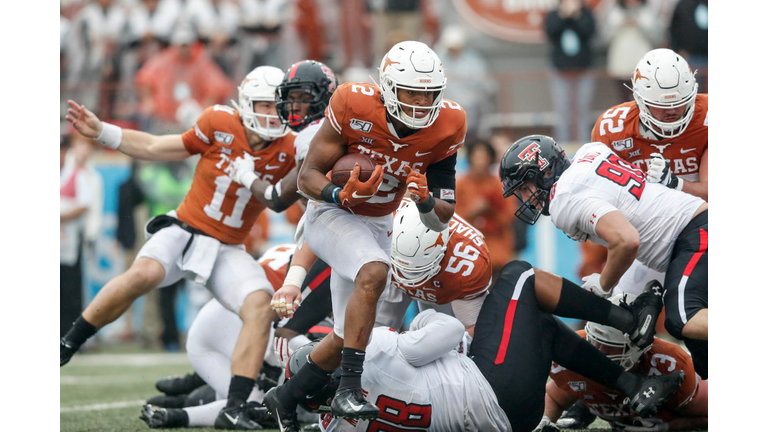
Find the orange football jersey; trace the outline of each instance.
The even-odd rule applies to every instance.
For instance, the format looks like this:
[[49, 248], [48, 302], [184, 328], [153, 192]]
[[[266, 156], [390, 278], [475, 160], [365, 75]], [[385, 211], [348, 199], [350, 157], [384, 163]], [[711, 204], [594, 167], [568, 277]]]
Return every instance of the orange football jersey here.
[[231, 244], [243, 244], [256, 218], [266, 207], [253, 197], [249, 190], [231, 180], [227, 173], [236, 158], [247, 153], [255, 158], [255, 171], [260, 178], [274, 184], [284, 177], [295, 165], [294, 156], [294, 144], [295, 134], [291, 133], [270, 143], [266, 148], [255, 152], [251, 150], [238, 112], [229, 106], [216, 105], [206, 109], [197, 121], [194, 127], [182, 135], [183, 142], [190, 154], [201, 154], [190, 189], [177, 211], [179, 219], [224, 243]]
[[695, 181], [699, 180], [700, 161], [704, 152], [708, 147], [708, 94], [698, 94], [695, 101], [694, 114], [690, 123], [682, 135], [675, 138], [661, 140], [647, 139], [641, 135], [640, 128], [639, 109], [634, 101], [625, 103], [614, 107], [606, 111], [597, 121], [592, 132], [592, 141], [601, 142], [607, 145], [622, 158], [647, 171], [651, 153], [661, 153], [665, 159], [670, 160], [670, 166], [674, 174], [686, 180]]
[[438, 274], [421, 285], [413, 288], [405, 286], [392, 279], [393, 286], [403, 291], [412, 298], [435, 304], [447, 304], [454, 300], [470, 300], [478, 297], [487, 291], [491, 282], [492, 272], [490, 254], [482, 233], [476, 229], [455, 213], [449, 223], [449, 238], [446, 253], [440, 263], [441, 270]]
[[[357, 153], [369, 156], [383, 168], [384, 179], [376, 195], [366, 202], [353, 207], [352, 211], [356, 214], [368, 216], [383, 216], [396, 210], [406, 190], [405, 180], [407, 176], [404, 168], [407, 164], [414, 170], [423, 174], [427, 167], [455, 153], [463, 145], [466, 132], [466, 114], [462, 107], [453, 101], [443, 99], [439, 116], [430, 127], [422, 129], [402, 139], [392, 133], [387, 124], [386, 109], [381, 100], [380, 90], [374, 85], [362, 83], [346, 83], [335, 91], [326, 110], [326, 119], [330, 124], [343, 138], [348, 147], [348, 153]], [[452, 191], [445, 191], [446, 195], [435, 197], [455, 199]]]
[[267, 277], [275, 291], [279, 290], [282, 286], [288, 269], [288, 265], [292, 256], [295, 251], [295, 245], [278, 245], [266, 251], [258, 260], [265, 272]]
[[[671, 373], [677, 370], [683, 370], [686, 376], [682, 385], [658, 411], [653, 417], [662, 421], [667, 422], [676, 416], [672, 411], [691, 400], [697, 392], [699, 379], [694, 371], [692, 359], [683, 349], [676, 344], [655, 338], [652, 348], [640, 359], [639, 365], [632, 371], [643, 376], [654, 376]], [[607, 422], [621, 418], [630, 419], [637, 416], [631, 409], [629, 405], [624, 403], [625, 396], [617, 391], [609, 389], [604, 386], [560, 366], [553, 362], [550, 376], [559, 388], [571, 395], [583, 400], [591, 412]], [[586, 334], [583, 329], [576, 332], [584, 338]]]

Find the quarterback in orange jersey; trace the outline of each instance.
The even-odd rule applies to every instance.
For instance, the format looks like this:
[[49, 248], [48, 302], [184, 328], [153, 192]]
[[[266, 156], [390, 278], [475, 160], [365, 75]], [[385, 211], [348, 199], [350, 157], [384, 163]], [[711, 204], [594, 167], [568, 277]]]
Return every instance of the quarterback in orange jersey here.
[[[658, 410], [652, 417], [643, 419], [633, 412], [629, 405], [624, 403], [623, 395], [554, 363], [550, 372], [551, 381], [547, 385], [545, 415], [551, 422], [556, 422], [563, 411], [579, 400], [583, 400], [591, 413], [610, 423], [614, 429], [622, 430], [626, 429], [652, 431], [706, 429], [708, 420], [708, 382], [702, 379], [695, 373], [691, 356], [676, 344], [655, 338], [653, 344], [642, 350], [627, 340], [623, 333], [611, 327], [589, 322], [584, 329], [577, 332], [610, 358], [628, 371], [646, 376], [666, 375], [679, 370], [685, 371], [685, 378], [681, 386]], [[616, 302], [620, 296], [616, 295], [611, 300]]]
[[391, 262], [392, 266], [392, 285], [415, 300], [425, 303], [441, 305], [450, 305], [453, 313], [472, 335], [477, 316], [490, 287], [492, 279], [491, 259], [483, 234], [459, 216], [454, 214], [447, 229], [440, 231], [429, 230], [421, 221], [415, 204], [408, 200], [403, 200], [404, 205], [396, 212], [392, 232]]
[[100, 328], [116, 320], [136, 298], [158, 287], [168, 286], [185, 276], [205, 285], [222, 305], [239, 316], [244, 321], [232, 358], [232, 374], [227, 405], [219, 415], [221, 421], [235, 429], [238, 417], [250, 408], [244, 404], [252, 389], [266, 349], [270, 325], [274, 317], [269, 305], [274, 290], [263, 269], [245, 250], [243, 243], [255, 220], [265, 206], [253, 197], [248, 189], [232, 181], [228, 174], [234, 162], [247, 156], [262, 179], [276, 183], [293, 168], [294, 137], [280, 121], [275, 108], [275, 90], [285, 74], [277, 68], [263, 65], [249, 73], [238, 88], [240, 102], [238, 110], [218, 104], [205, 110], [192, 129], [181, 135], [157, 136], [104, 123], [83, 106], [71, 100], [67, 118], [80, 133], [131, 157], [150, 160], [180, 160], [195, 154], [201, 155], [190, 190], [177, 210], [152, 219], [146, 226], [148, 240], [129, 269], [105, 285], [62, 339], [60, 345], [60, 365], [64, 365], [84, 342]]
[[[299, 175], [298, 188], [313, 200], [307, 208], [304, 236], [312, 251], [332, 268], [331, 289], [335, 322], [333, 336], [326, 338], [312, 351], [309, 364], [284, 385], [268, 393], [265, 402], [284, 430], [298, 430], [294, 409], [301, 398], [322, 386], [328, 374], [341, 364], [343, 370], [340, 386], [332, 405], [332, 414], [349, 419], [369, 419], [378, 416], [378, 408], [364, 399], [360, 384], [364, 352], [375, 319], [377, 303], [387, 283], [391, 244], [392, 214], [406, 193], [415, 201], [424, 225], [439, 232], [447, 227], [454, 210], [456, 152], [463, 144], [466, 131], [466, 113], [457, 103], [442, 98], [446, 81], [441, 61], [431, 49], [421, 42], [407, 41], [395, 44], [382, 60], [379, 72], [380, 86], [358, 83], [346, 83], [336, 90], [326, 111], [326, 119], [314, 136]], [[343, 155], [355, 152], [370, 157], [378, 164], [367, 182], [358, 179], [360, 167], [354, 168], [344, 187], [337, 187], [326, 178], [326, 174]], [[295, 297], [280, 294], [288, 305]]]

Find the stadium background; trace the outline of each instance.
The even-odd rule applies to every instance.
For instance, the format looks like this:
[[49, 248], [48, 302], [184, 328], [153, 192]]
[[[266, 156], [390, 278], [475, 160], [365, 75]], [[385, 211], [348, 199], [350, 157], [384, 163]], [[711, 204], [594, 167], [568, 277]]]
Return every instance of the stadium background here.
[[[477, 88], [480, 101], [473, 132], [476, 139], [487, 140], [502, 136], [509, 142], [531, 133], [553, 134], [557, 119], [550, 91], [549, 79], [552, 69], [549, 53], [550, 46], [542, 31], [544, 15], [559, 4], [557, 0], [423, 0], [403, 3], [418, 3], [418, 38], [439, 51], [451, 37], [463, 33], [467, 48], [484, 59], [488, 72], [480, 82], [473, 76], [449, 75], [448, 89], [462, 81], [471, 82]], [[239, 4], [253, 3], [277, 9], [278, 28], [269, 29], [267, 23], [243, 12], [241, 25], [229, 34], [221, 63], [229, 65], [230, 94], [218, 103], [228, 104], [230, 97], [236, 98], [236, 86], [250, 68], [243, 59], [249, 49], [283, 70], [295, 61], [310, 58], [326, 62], [343, 81], [378, 81], [377, 67], [383, 53], [372, 46], [376, 11], [386, 0], [287, 0], [253, 1], [241, 0]], [[99, 68], [72, 67], [77, 55], [92, 55], [97, 48], [77, 31], [84, 10], [93, 2], [123, 9], [127, 23], [134, 9], [152, 1], [140, 0], [60, 0], [60, 133], [68, 134], [73, 132], [64, 120], [66, 100], [72, 98], [83, 103], [106, 120], [156, 133], [181, 132], [191, 126], [188, 115], [179, 117], [178, 121], [154, 121], [142, 113], [135, 78], [139, 65], [130, 51], [138, 47], [126, 27], [105, 45]], [[118, 189], [131, 173], [131, 160], [116, 152], [98, 148], [89, 162], [100, 176], [104, 188], [101, 224], [96, 241], [84, 259], [84, 306], [102, 285], [126, 269], [126, 253], [115, 243]], [[520, 258], [577, 282], [581, 253], [578, 245], [548, 223], [540, 223], [529, 229], [527, 246], [520, 252]], [[593, 0], [585, 2], [593, 9], [597, 30], [591, 44], [593, 62], [588, 71], [596, 80], [590, 114], [593, 121], [606, 109], [627, 99], [619, 90], [606, 70], [609, 41], [601, 34], [601, 25], [617, 0]], [[669, 23], [678, 0], [648, 0], [645, 6], [654, 8], [658, 21], [655, 47], [670, 47]], [[261, 251], [275, 244], [292, 242], [293, 228], [284, 215], [268, 211], [269, 229]], [[176, 306], [179, 331], [185, 332], [194, 317], [195, 309], [189, 300], [191, 289], [180, 290]], [[91, 350], [118, 344], [127, 322], [125, 316], [100, 332]], [[581, 143], [572, 124], [569, 138], [556, 137], [571, 156]], [[131, 310], [132, 325], [139, 333], [143, 323], [143, 298]], [[182, 12], [173, 27], [190, 27], [199, 38], [205, 36]], [[459, 176], [467, 170], [467, 160], [462, 151], [459, 161]], [[705, 63], [698, 66], [698, 76], [706, 79], [708, 71]], [[178, 2], [182, 6], [209, 1], [187, 0]], [[172, 31], [156, 38], [169, 43]], [[390, 42], [397, 42], [398, 33], [390, 35]], [[197, 42], [202, 49], [210, 49], [205, 43]], [[138, 244], [144, 241], [139, 231]]]

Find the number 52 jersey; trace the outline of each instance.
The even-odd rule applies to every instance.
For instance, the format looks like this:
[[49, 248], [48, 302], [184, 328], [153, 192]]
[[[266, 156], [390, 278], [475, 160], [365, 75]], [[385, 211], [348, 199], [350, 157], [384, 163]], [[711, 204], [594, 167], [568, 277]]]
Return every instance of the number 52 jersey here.
[[673, 246], [680, 233], [690, 221], [696, 211], [705, 201], [698, 197], [671, 189], [656, 183], [647, 183], [645, 172], [620, 158], [604, 144], [595, 142], [586, 144], [577, 151], [570, 166], [551, 189], [549, 210], [553, 223], [568, 235], [576, 236], [579, 230], [590, 235], [589, 239], [601, 245], [606, 245], [605, 241], [597, 236], [596, 226], [601, 217], [612, 211], [620, 211], [639, 232], [640, 242], [637, 260], [656, 271], [665, 272], [669, 263]]

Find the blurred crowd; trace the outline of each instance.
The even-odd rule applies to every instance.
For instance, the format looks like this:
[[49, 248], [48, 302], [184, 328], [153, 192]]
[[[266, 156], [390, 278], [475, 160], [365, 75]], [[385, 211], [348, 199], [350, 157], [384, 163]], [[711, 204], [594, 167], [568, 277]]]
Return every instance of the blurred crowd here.
[[[707, 93], [707, 0], [559, 0], [542, 23], [543, 42], [531, 48], [540, 61], [532, 65], [516, 64], [514, 56], [487, 47], [513, 43], [497, 41], [463, 21], [450, 2], [438, 0], [60, 0], [60, 67], [62, 124], [68, 98], [78, 100], [103, 119], [130, 128], [163, 133], [183, 132], [192, 126], [203, 109], [213, 104], [227, 104], [237, 93], [237, 84], [255, 66], [272, 65], [282, 69], [305, 58], [320, 60], [336, 71], [342, 81], [376, 81], [382, 56], [394, 44], [403, 40], [419, 40], [433, 47], [444, 64], [448, 81], [446, 97], [460, 103], [467, 111], [469, 128], [466, 144], [459, 158], [458, 195], [472, 198], [457, 203], [456, 212], [486, 234], [496, 272], [528, 246], [526, 226], [519, 223], [512, 200], [501, 200], [498, 166], [500, 156], [516, 139], [530, 131], [504, 126], [481, 128], [484, 118], [505, 113], [504, 87], [508, 85], [510, 63], [519, 71], [538, 74], [544, 91], [550, 91], [551, 133], [560, 143], [587, 143], [597, 113], [615, 103], [631, 100], [631, 92], [626, 87], [638, 59], [651, 48], [668, 47], [683, 55], [698, 73], [699, 93]], [[82, 284], [80, 272], [83, 253], [99, 224], [85, 220], [103, 212], [103, 191], [99, 191], [99, 176], [86, 161], [92, 150], [105, 151], [62, 128], [62, 211], [62, 282], [66, 271], [74, 285], [61, 288], [75, 304], [84, 300], [69, 294]], [[126, 252], [140, 246], [142, 221], [177, 205], [188, 188], [192, 173], [189, 164], [134, 164], [129, 180], [120, 188], [117, 239]], [[174, 290], [161, 290], [162, 342], [167, 349], [179, 348], [173, 313]], [[257, 257], [270, 240], [269, 221], [265, 215], [256, 226], [249, 249]], [[142, 204], [150, 210], [134, 222], [134, 209]], [[610, 94], [608, 104], [596, 102], [596, 95]], [[62, 304], [62, 323], [71, 321]], [[287, 221], [294, 223], [299, 219], [289, 212]], [[75, 317], [82, 306], [71, 305]]]

